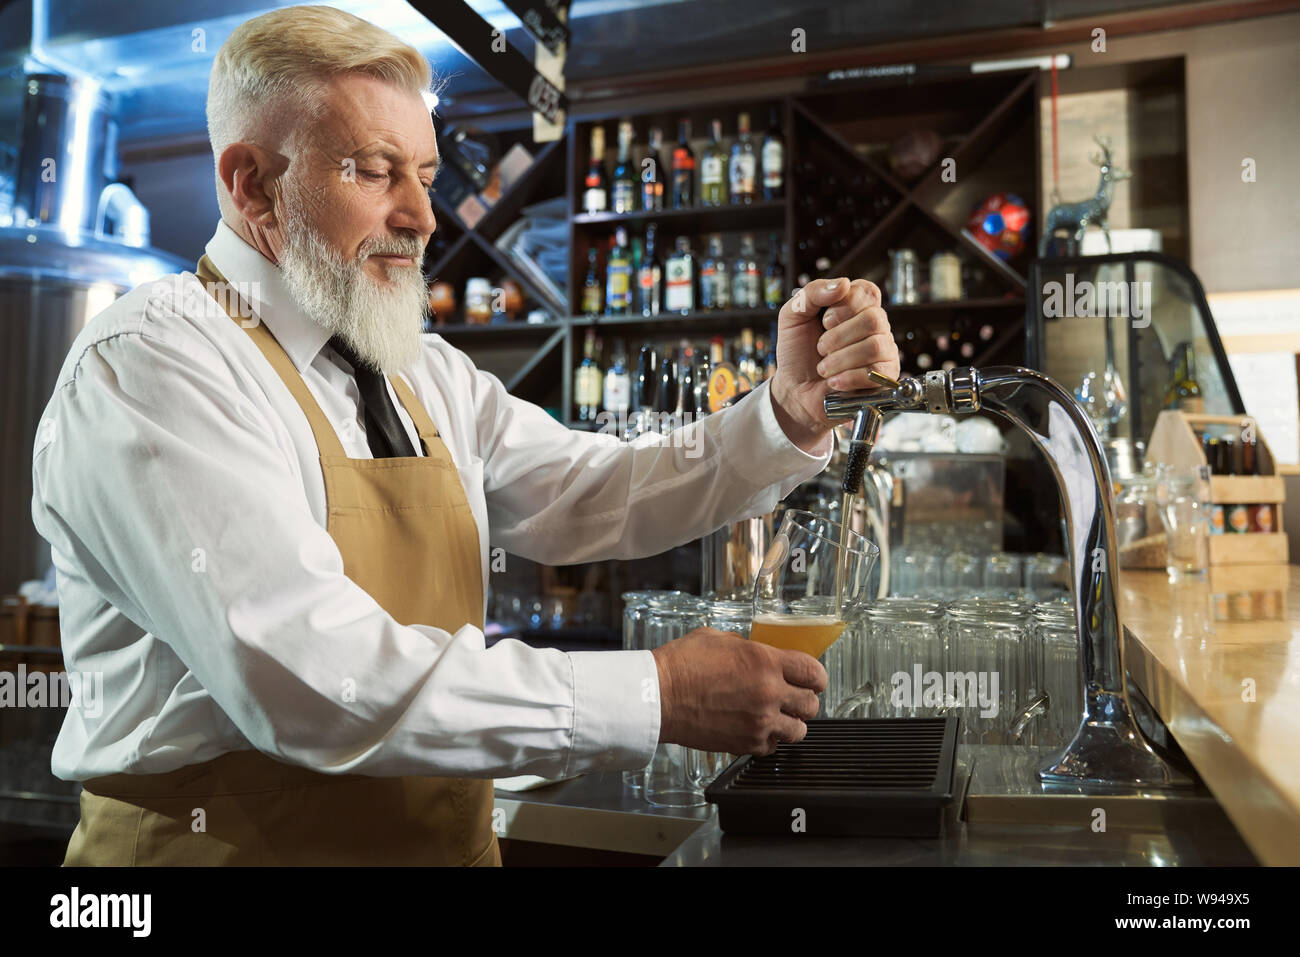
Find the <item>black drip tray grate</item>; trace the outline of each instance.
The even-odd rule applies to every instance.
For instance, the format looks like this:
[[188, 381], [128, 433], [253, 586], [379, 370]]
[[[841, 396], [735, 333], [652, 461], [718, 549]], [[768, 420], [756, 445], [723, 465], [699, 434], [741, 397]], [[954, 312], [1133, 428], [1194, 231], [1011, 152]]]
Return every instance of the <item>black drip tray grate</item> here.
[[958, 719], [955, 714], [942, 718], [827, 720], [808, 721], [808, 733], [803, 741], [779, 746], [774, 754], [762, 757], [744, 756], [732, 764], [706, 789], [706, 799], [718, 805], [720, 825], [724, 831], [776, 835], [939, 836], [945, 809], [952, 801]]

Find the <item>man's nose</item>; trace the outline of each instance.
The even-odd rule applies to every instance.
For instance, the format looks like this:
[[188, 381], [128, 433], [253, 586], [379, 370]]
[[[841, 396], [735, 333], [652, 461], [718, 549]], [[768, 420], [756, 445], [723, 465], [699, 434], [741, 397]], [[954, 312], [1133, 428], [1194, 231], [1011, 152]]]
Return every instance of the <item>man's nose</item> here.
[[390, 226], [395, 230], [408, 230], [419, 234], [423, 245], [426, 244], [436, 229], [437, 225], [428, 191], [418, 179], [403, 188], [390, 217]]

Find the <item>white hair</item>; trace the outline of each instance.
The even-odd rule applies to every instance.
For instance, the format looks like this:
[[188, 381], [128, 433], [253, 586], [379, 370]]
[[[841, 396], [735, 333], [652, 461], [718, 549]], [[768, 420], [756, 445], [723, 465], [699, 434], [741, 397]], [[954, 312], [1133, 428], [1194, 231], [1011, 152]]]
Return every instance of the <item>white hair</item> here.
[[335, 76], [352, 72], [372, 76], [418, 95], [430, 90], [433, 76], [428, 62], [421, 53], [392, 34], [352, 14], [327, 6], [294, 6], [274, 10], [244, 22], [232, 32], [213, 59], [206, 107], [207, 123], [214, 156], [218, 197], [223, 216], [233, 221], [236, 213], [219, 174], [220, 155], [233, 143], [249, 142], [277, 149], [287, 141], [294, 143], [301, 132], [325, 113], [325, 85]]

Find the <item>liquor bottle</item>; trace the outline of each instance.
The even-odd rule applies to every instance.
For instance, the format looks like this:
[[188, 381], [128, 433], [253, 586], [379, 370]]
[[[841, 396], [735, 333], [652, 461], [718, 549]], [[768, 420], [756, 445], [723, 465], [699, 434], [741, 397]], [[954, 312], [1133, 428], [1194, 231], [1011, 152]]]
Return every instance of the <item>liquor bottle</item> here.
[[593, 243], [589, 250], [588, 259], [588, 270], [583, 290], [582, 305], [582, 314], [593, 317], [600, 315], [603, 311], [603, 290], [598, 273], [598, 256], [596, 247]]
[[640, 267], [637, 272], [638, 304], [641, 314], [646, 317], [654, 317], [659, 315], [661, 306], [663, 285], [663, 268], [658, 256], [656, 245], [657, 226], [651, 222], [646, 228], [645, 251]]
[[661, 421], [664, 414], [673, 415], [677, 413], [679, 398], [679, 376], [680, 364], [678, 356], [670, 347], [665, 353], [661, 361], [660, 384], [658, 391], [658, 410], [661, 414]]
[[729, 174], [729, 188], [731, 204], [749, 204], [755, 201], [757, 193], [757, 174], [758, 158], [750, 132], [750, 118], [748, 112], [741, 112], [738, 117], [738, 136], [731, 150]]
[[689, 238], [683, 235], [676, 238], [674, 251], [667, 261], [665, 268], [665, 297], [664, 308], [666, 312], [687, 315], [695, 310], [696, 297], [695, 292], [695, 261], [690, 249]]
[[598, 347], [594, 329], [588, 329], [585, 337], [582, 362], [576, 371], [574, 389], [574, 400], [578, 408], [578, 420], [585, 423], [594, 423], [599, 413], [602, 399], [602, 376], [597, 356]]
[[601, 213], [608, 211], [609, 193], [609, 182], [604, 160], [605, 144], [604, 129], [600, 126], [594, 126], [591, 133], [591, 150], [589, 166], [584, 185], [584, 198], [583, 207], [585, 213]]
[[[692, 385], [689, 398], [692, 418], [697, 421], [708, 415], [712, 409], [711, 391], [715, 369], [708, 353], [702, 350], [693, 356]], [[723, 365], [724, 370], [728, 367]]]
[[622, 340], [616, 340], [612, 362], [605, 376], [604, 385], [604, 411], [612, 415], [620, 417], [626, 416], [631, 403], [631, 376], [627, 367], [626, 351]]
[[757, 352], [755, 348], [753, 331], [749, 328], [744, 328], [741, 335], [741, 346], [736, 362], [739, 391], [744, 392], [757, 387], [761, 380], [761, 371]]
[[706, 206], [716, 206], [723, 205], [727, 202], [726, 171], [726, 153], [721, 144], [721, 120], [713, 119], [710, 125], [710, 139], [701, 159], [700, 168], [700, 204]]
[[695, 159], [689, 143], [691, 125], [689, 119], [682, 119], [679, 124], [679, 140], [673, 154], [673, 208], [687, 208], [695, 205], [694, 185], [695, 171]]
[[764, 305], [770, 309], [779, 309], [783, 304], [786, 298], [785, 287], [785, 269], [782, 261], [781, 248], [781, 242], [778, 236], [774, 234], [770, 236], [770, 259], [764, 278]]
[[606, 314], [611, 315], [625, 315], [630, 311], [632, 274], [630, 251], [627, 244], [627, 229], [620, 225], [615, 232], [606, 266]]
[[677, 421], [684, 423], [696, 416], [695, 377], [695, 364], [693, 351], [688, 343], [684, 343], [678, 354], [677, 364], [678, 368], [678, 380], [675, 406], [673, 412]]
[[637, 188], [637, 179], [630, 157], [630, 152], [633, 133], [633, 127], [630, 120], [624, 120], [619, 123], [618, 140], [618, 157], [613, 179], [613, 212], [618, 213], [628, 213], [636, 210]]
[[763, 196], [767, 201], [784, 198], [785, 178], [784, 170], [785, 154], [785, 144], [780, 129], [778, 107], [772, 106], [770, 113], [770, 124], [763, 141], [761, 154], [762, 162]]
[[642, 162], [641, 181], [641, 208], [646, 211], [658, 211], [663, 209], [663, 200], [665, 172], [662, 163], [662, 130], [658, 127], [652, 127], [649, 132], [649, 152]]
[[767, 381], [775, 375], [777, 367], [777, 331], [778, 323], [774, 320], [770, 325], [769, 347], [766, 356], [763, 372], [763, 381]]
[[755, 256], [754, 240], [752, 234], [742, 234], [740, 252], [734, 264], [732, 278], [732, 303], [734, 308], [741, 309], [759, 308], [763, 303], [762, 277]]
[[637, 373], [633, 383], [633, 417], [628, 432], [628, 438], [632, 439], [647, 432], [657, 431], [657, 403], [660, 380], [659, 355], [654, 346], [648, 341], [643, 343], [638, 358]]
[[737, 367], [727, 357], [725, 340], [720, 336], [715, 336], [710, 341], [707, 367], [702, 364], [697, 374], [697, 383], [703, 380], [706, 412], [715, 412], [721, 410], [727, 402], [734, 398], [739, 392]]
[[707, 255], [700, 265], [700, 310], [722, 310], [730, 308], [731, 299], [730, 292], [731, 282], [721, 234], [714, 234], [709, 237]]

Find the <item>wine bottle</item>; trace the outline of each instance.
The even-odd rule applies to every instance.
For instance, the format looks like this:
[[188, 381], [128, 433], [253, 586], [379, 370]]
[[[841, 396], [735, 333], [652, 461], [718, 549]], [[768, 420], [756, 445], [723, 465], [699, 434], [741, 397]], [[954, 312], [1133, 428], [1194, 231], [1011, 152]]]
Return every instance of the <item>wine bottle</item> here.
[[784, 180], [785, 144], [780, 128], [778, 107], [772, 106], [770, 113], [770, 121], [768, 130], [764, 138], [761, 155], [762, 159], [763, 197], [767, 200], [775, 200], [784, 198]]
[[674, 253], [669, 257], [665, 267], [665, 300], [664, 307], [666, 312], [687, 315], [695, 310], [696, 297], [695, 290], [695, 262], [690, 249], [689, 238], [684, 236], [676, 237]]
[[633, 128], [630, 119], [619, 122], [618, 141], [618, 156], [613, 179], [613, 212], [618, 213], [629, 213], [636, 210], [637, 181], [630, 157]]
[[689, 144], [690, 132], [690, 119], [682, 119], [679, 124], [679, 139], [673, 154], [673, 208], [688, 208], [695, 205], [694, 187], [695, 167], [695, 158]]
[[588, 261], [588, 270], [583, 289], [582, 308], [583, 314], [592, 317], [600, 315], [603, 310], [603, 290], [598, 273], [598, 253], [594, 244], [589, 248]]
[[757, 387], [761, 380], [761, 372], [754, 342], [753, 330], [745, 327], [742, 331], [740, 350], [736, 362], [739, 390], [742, 392], [751, 390]]
[[631, 395], [631, 376], [627, 367], [626, 351], [622, 340], [616, 340], [612, 361], [604, 379], [604, 411], [620, 418], [626, 415], [630, 407]]
[[731, 300], [730, 279], [724, 252], [723, 240], [721, 234], [712, 234], [709, 239], [706, 258], [700, 264], [700, 309], [705, 310], [723, 310], [729, 308]]
[[642, 209], [648, 211], [658, 211], [663, 209], [664, 180], [665, 174], [662, 164], [662, 130], [658, 127], [652, 127], [649, 132], [649, 152], [642, 162], [641, 183], [641, 199]]
[[715, 206], [724, 205], [727, 201], [727, 189], [725, 176], [726, 154], [721, 144], [721, 120], [713, 119], [710, 125], [710, 139], [701, 159], [700, 168], [700, 204], [706, 206]]
[[574, 399], [577, 405], [579, 422], [594, 423], [599, 413], [602, 396], [602, 377], [597, 354], [598, 347], [594, 329], [588, 329], [585, 337], [582, 361], [575, 374]]
[[629, 249], [627, 243], [627, 229], [620, 225], [616, 231], [606, 265], [606, 314], [611, 315], [625, 315], [629, 312], [631, 299], [632, 268]]
[[763, 302], [762, 278], [755, 256], [754, 242], [752, 234], [742, 234], [740, 251], [734, 265], [732, 275], [732, 294], [731, 299], [734, 309], [757, 309]]
[[584, 201], [583, 208], [586, 213], [601, 213], [608, 211], [609, 193], [609, 182], [604, 160], [605, 145], [604, 128], [598, 125], [591, 130], [591, 152], [588, 170], [584, 183]]
[[780, 238], [774, 233], [769, 239], [770, 251], [770, 259], [764, 278], [764, 305], [770, 309], [779, 309], [785, 300], [785, 269], [782, 262]]
[[750, 118], [748, 112], [741, 112], [738, 117], [738, 136], [731, 150], [728, 183], [731, 204], [749, 204], [755, 201], [757, 189], [757, 173], [758, 159], [750, 132]]
[[1169, 386], [1166, 393], [1165, 407], [1199, 415], [1203, 410], [1204, 404], [1202, 392], [1195, 375], [1193, 346], [1188, 342], [1183, 342], [1177, 347]]
[[649, 223], [646, 229], [645, 250], [641, 265], [637, 275], [637, 284], [639, 296], [639, 308], [642, 315], [646, 317], [658, 316], [661, 308], [663, 285], [663, 268], [658, 257], [656, 241], [657, 228], [654, 223]]

